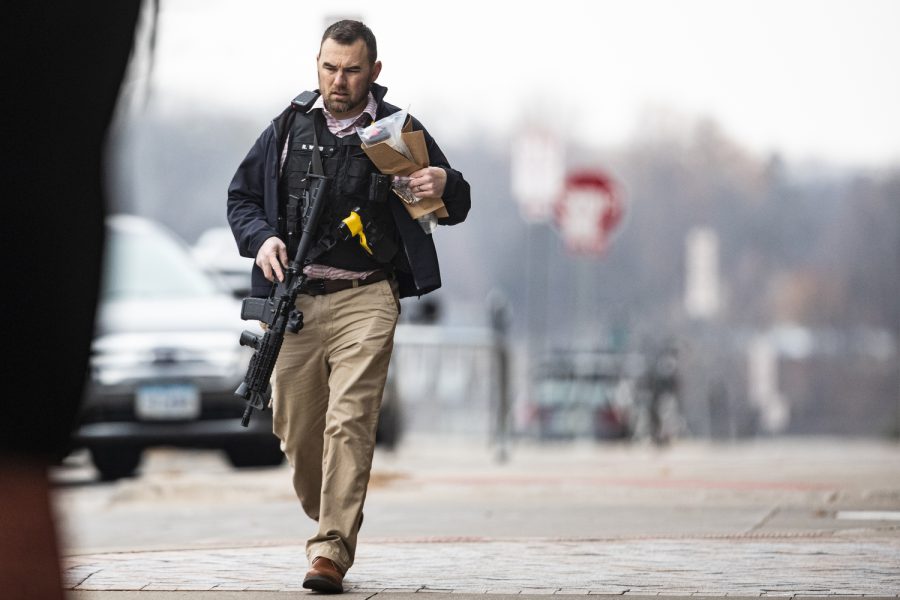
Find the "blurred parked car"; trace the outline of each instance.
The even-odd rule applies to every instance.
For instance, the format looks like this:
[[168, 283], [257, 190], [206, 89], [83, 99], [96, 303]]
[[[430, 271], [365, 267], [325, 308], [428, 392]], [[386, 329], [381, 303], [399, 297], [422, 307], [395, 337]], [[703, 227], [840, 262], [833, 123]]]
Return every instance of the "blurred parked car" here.
[[544, 439], [591, 437], [600, 440], [629, 438], [632, 432], [631, 426], [635, 409], [635, 396], [636, 380], [641, 368], [641, 356], [599, 350], [595, 351], [559, 351], [541, 365], [536, 375], [536, 394], [534, 410], [539, 436]]
[[235, 467], [279, 465], [284, 459], [272, 430], [271, 411], [255, 412], [248, 429], [239, 425], [245, 403], [234, 393], [244, 375], [252, 351], [238, 344], [242, 329], [261, 332], [257, 323], [240, 320], [240, 302], [201, 269], [192, 257], [189, 247], [177, 236], [157, 223], [128, 214], [108, 217], [106, 259], [91, 360], [91, 374], [74, 440], [76, 447], [86, 448], [104, 481], [133, 475], [140, 462], [143, 449], [154, 446], [221, 448]]
[[243, 298], [249, 295], [250, 289], [250, 275], [254, 259], [241, 256], [238, 252], [235, 240], [230, 229], [226, 227], [213, 227], [204, 231], [198, 238], [191, 249], [193, 256], [204, 269], [213, 276], [220, 279], [235, 297]]

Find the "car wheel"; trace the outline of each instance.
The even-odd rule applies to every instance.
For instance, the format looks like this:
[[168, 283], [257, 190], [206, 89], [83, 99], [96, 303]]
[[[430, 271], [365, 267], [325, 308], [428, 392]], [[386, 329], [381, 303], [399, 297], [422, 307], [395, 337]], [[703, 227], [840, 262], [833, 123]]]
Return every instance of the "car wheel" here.
[[106, 447], [93, 447], [88, 449], [93, 463], [103, 481], [113, 481], [133, 475], [140, 463], [142, 452], [141, 448], [117, 446], [110, 446]]
[[231, 465], [237, 468], [278, 466], [283, 463], [284, 457], [278, 438], [273, 436], [271, 440], [235, 443], [227, 445], [224, 450]]
[[392, 451], [397, 445], [400, 437], [401, 423], [401, 416], [396, 400], [385, 398], [385, 402], [382, 405], [377, 424], [376, 435], [376, 445]]

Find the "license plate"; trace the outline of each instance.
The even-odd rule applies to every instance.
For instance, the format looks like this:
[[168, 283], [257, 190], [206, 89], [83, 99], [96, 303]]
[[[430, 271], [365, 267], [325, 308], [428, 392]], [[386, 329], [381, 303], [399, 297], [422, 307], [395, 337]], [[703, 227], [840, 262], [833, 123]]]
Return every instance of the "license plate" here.
[[160, 385], [144, 386], [138, 389], [136, 397], [136, 414], [139, 419], [150, 420], [173, 420], [196, 419], [200, 413], [200, 396], [196, 386], [188, 384], [166, 384]]

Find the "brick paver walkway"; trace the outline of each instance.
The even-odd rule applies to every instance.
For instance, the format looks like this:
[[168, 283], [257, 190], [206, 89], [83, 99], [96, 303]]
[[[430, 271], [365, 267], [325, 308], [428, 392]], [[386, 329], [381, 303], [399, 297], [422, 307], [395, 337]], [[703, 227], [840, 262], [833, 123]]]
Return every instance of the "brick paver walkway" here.
[[[778, 535], [708, 538], [608, 540], [545, 539], [523, 540], [368, 540], [360, 545], [357, 562], [346, 580], [348, 591], [381, 592], [387, 591], [516, 594], [579, 594], [755, 596], [766, 595], [789, 596], [861, 595], [896, 596], [900, 591], [900, 538], [856, 538], [846, 533], [799, 536]], [[115, 553], [72, 556], [63, 559], [65, 587], [76, 590], [300, 590], [306, 564], [302, 545], [270, 546]]]

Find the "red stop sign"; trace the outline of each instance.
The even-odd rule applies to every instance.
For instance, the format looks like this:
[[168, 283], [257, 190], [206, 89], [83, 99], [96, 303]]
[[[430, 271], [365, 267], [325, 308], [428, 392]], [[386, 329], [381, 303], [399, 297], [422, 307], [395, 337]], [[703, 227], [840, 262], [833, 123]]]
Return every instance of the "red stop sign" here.
[[621, 221], [624, 210], [617, 187], [607, 175], [596, 170], [571, 172], [566, 178], [564, 188], [554, 206], [555, 221], [567, 247], [572, 252], [582, 254], [600, 254], [607, 248], [612, 232]]

